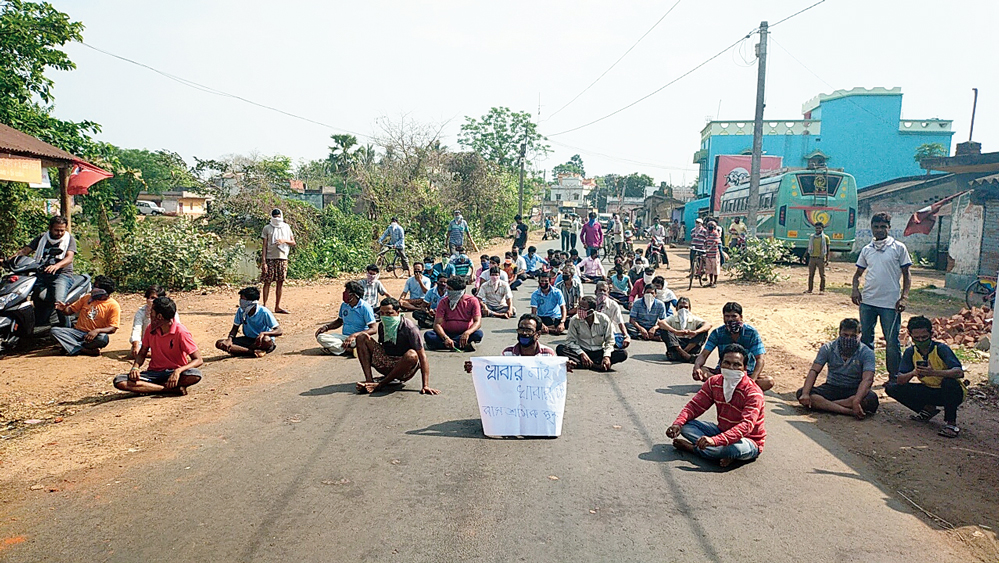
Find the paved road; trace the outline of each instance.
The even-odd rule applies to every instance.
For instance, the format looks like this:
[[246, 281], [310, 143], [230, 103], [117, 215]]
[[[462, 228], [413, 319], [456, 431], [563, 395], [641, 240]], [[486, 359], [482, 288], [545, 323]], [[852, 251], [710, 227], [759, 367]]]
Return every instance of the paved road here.
[[[445, 392], [439, 397], [420, 396], [415, 385], [383, 396], [355, 396], [356, 362], [334, 358], [239, 406], [223, 421], [202, 427], [143, 465], [46, 504], [55, 509], [19, 514], [18, 521], [5, 525], [4, 535], [24, 534], [29, 540], [0, 554], [11, 562], [172, 561], [799, 561], [927, 562], [967, 560], [939, 541], [931, 529], [875, 484], [864, 466], [778, 398], [768, 397], [766, 449], [758, 461], [726, 472], [673, 450], [663, 432], [696, 388], [686, 367], [663, 363], [660, 346], [636, 342], [630, 359], [614, 374], [570, 373], [563, 437], [556, 439], [489, 439], [482, 436], [473, 386], [461, 369], [465, 354], [432, 353], [434, 385]], [[514, 323], [488, 320], [481, 354], [495, 354], [515, 339]], [[530, 281], [518, 294], [522, 310], [535, 284]]]

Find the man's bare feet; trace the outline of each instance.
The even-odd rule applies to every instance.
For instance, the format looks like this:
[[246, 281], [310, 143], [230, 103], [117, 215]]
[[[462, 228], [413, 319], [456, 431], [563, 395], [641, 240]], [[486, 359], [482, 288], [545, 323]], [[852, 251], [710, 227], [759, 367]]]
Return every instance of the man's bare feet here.
[[178, 386], [175, 390], [177, 395], [180, 396], [184, 396], [188, 395], [188, 391], [186, 387], [182, 386]]
[[256, 358], [261, 358], [265, 356], [266, 356], [266, 352], [262, 350], [254, 350], [253, 353]]
[[731, 458], [723, 458], [719, 460], [719, 465], [721, 468], [725, 468], [729, 466], [734, 460]]
[[681, 437], [676, 437], [672, 443], [673, 447], [679, 450], [691, 453], [694, 453], [695, 447], [692, 443], [685, 438]]
[[283, 308], [277, 307], [274, 312], [276, 313], [283, 314], [290, 314], [290, 311]]

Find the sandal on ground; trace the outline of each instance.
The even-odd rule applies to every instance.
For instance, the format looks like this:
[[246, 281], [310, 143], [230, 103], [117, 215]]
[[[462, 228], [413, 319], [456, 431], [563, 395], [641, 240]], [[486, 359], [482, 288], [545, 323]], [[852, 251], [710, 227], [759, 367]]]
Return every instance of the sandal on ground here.
[[930, 420], [938, 414], [940, 410], [936, 408], [931, 409], [924, 409], [916, 414], [910, 415], [910, 419], [914, 421], [922, 422], [926, 422]]
[[960, 429], [956, 425], [950, 424], [946, 424], [938, 433], [938, 435], [949, 438], [959, 438]]

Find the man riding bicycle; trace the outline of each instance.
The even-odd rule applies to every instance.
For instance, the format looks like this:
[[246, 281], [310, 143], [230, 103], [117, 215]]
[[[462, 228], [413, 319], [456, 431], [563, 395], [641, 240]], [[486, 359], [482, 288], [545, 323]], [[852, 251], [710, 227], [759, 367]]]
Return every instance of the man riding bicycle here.
[[405, 234], [404, 230], [399, 223], [397, 218], [393, 217], [388, 227], [377, 242], [395, 250], [401, 261], [403, 271], [404, 271], [408, 277], [410, 269], [408, 259], [405, 253]]

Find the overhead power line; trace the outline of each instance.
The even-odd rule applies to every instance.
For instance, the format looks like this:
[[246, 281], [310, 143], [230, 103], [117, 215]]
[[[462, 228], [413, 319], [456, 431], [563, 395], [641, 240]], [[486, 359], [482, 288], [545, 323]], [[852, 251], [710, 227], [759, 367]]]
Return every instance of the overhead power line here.
[[591, 83], [568, 102], [545, 119], [547, 121], [565, 109], [574, 102], [599, 81], [622, 60], [647, 36], [675, 9], [682, 0], [677, 0], [653, 26], [648, 30], [633, 44], [611, 65]]
[[808, 11], [825, 2], [827, 0], [819, 0], [819, 1], [795, 13], [788, 16], [769, 26], [771, 29], [803, 13]]
[[563, 143], [551, 139], [551, 143], [559, 146], [577, 151], [582, 154], [587, 155], [599, 156], [607, 159], [667, 170], [687, 171], [692, 172], [698, 168], [673, 166], [647, 162], [609, 155], [604, 153]]
[[333, 130], [349, 133], [356, 136], [374, 140], [372, 136], [322, 122], [248, 99], [244, 97], [226, 92], [174, 75], [151, 66], [99, 48], [84, 42], [80, 42], [85, 46], [95, 51], [114, 58], [149, 70], [164, 77], [183, 85], [205, 93], [235, 99], [251, 105]]

